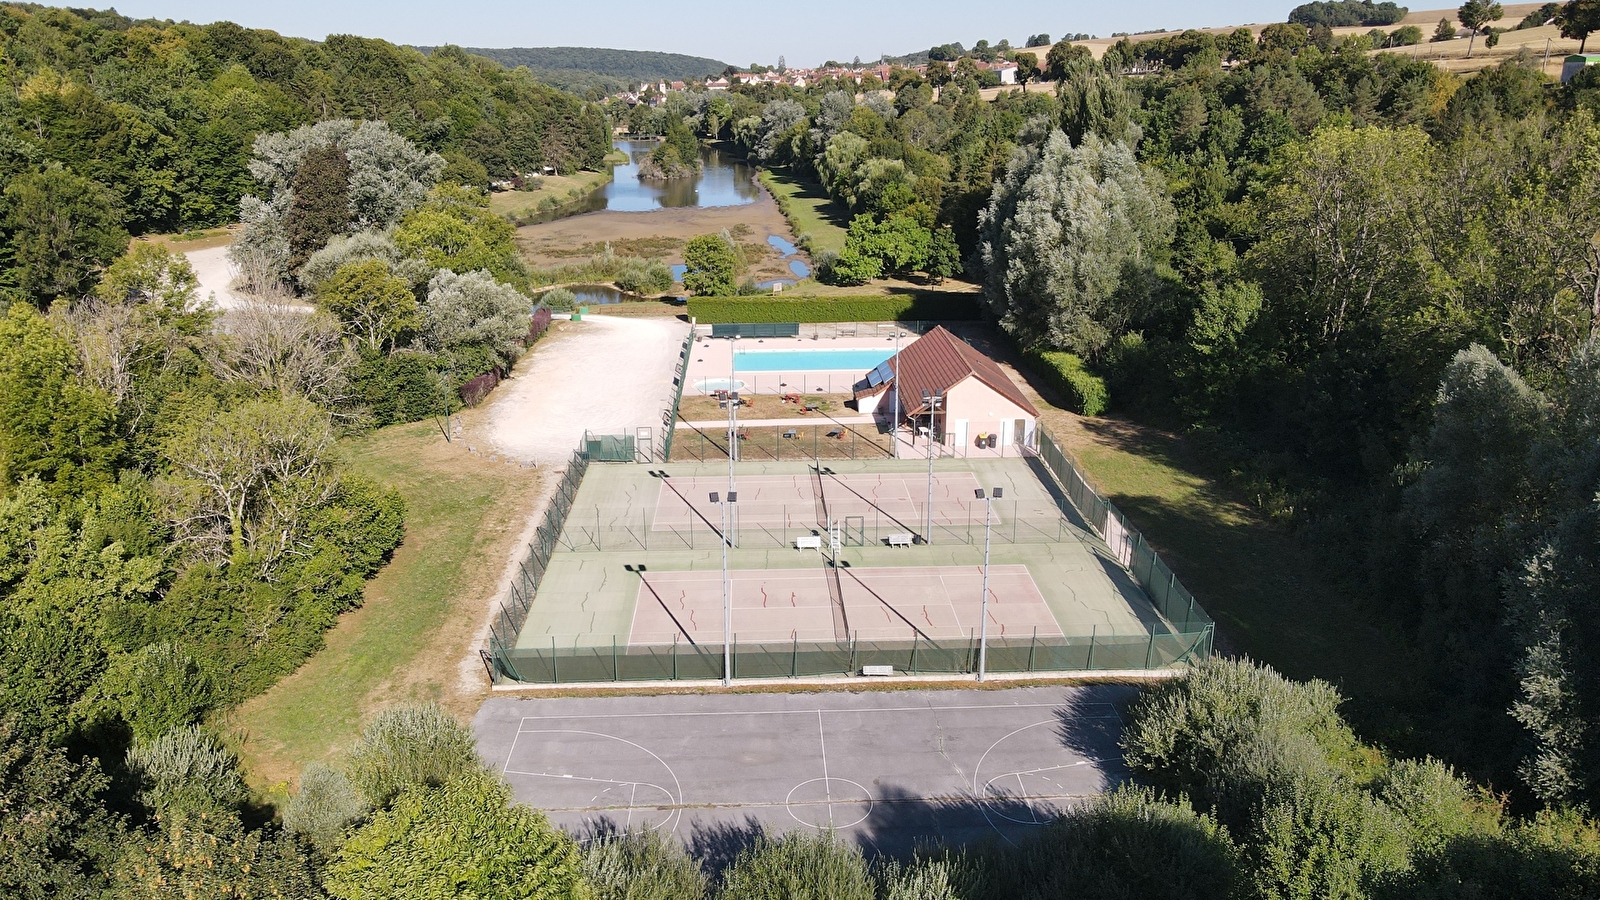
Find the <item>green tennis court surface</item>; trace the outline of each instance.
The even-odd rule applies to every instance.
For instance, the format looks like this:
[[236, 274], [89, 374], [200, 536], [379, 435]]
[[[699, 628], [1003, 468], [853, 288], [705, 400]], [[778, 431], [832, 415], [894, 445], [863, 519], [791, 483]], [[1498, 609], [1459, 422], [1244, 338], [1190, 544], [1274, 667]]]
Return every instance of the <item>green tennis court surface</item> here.
[[[931, 543], [922, 540], [928, 517], [928, 464], [917, 460], [835, 461], [816, 469], [807, 462], [738, 463], [734, 473], [733, 548], [728, 551], [734, 639], [741, 644], [871, 641], [968, 642], [980, 628], [985, 515], [990, 514], [989, 638], [1021, 639], [1072, 636], [1132, 639], [1181, 631], [1156, 612], [1137, 583], [1058, 495], [1034, 459], [946, 460], [934, 463]], [[724, 508], [709, 499], [729, 491], [727, 464], [591, 465], [581, 485], [518, 639], [518, 648], [629, 647], [720, 647], [723, 633], [722, 543]], [[1005, 497], [989, 508], [972, 493], [1001, 486]]]

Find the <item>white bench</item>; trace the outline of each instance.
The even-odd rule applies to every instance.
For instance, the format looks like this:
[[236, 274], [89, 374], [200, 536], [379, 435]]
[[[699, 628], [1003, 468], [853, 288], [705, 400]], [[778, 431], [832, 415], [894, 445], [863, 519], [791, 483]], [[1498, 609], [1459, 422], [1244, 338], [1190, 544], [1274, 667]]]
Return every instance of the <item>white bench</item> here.
[[915, 536], [911, 533], [892, 533], [887, 536], [888, 545], [892, 547], [909, 547], [913, 545]]
[[796, 551], [802, 551], [808, 549], [817, 550], [821, 550], [821, 537], [816, 535], [804, 535], [796, 538], [794, 543]]
[[861, 672], [861, 676], [882, 677], [889, 677], [894, 675], [894, 670], [892, 665], [867, 665], [862, 667]]

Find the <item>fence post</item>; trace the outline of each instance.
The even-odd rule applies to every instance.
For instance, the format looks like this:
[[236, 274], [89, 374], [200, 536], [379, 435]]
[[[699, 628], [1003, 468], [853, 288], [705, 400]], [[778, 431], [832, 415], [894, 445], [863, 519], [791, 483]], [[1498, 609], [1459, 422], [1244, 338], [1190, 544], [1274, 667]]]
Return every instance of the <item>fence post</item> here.
[[1092, 625], [1091, 638], [1085, 669], [1093, 670], [1093, 660], [1097, 629], [1097, 625]]
[[909, 666], [912, 675], [917, 674], [916, 661], [919, 634], [914, 629], [913, 634], [913, 642], [911, 650]]
[[558, 658], [556, 644], [556, 637], [552, 634], [552, 653], [551, 657], [552, 667], [552, 677], [553, 683], [559, 684]]
[[1150, 669], [1153, 653], [1153, 647], [1155, 634], [1152, 629], [1149, 634], [1149, 642], [1147, 648], [1147, 654], [1144, 668], [1147, 670]]
[[1032, 673], [1034, 669], [1035, 655], [1037, 640], [1037, 626], [1034, 626], [1032, 636], [1030, 643], [1030, 650], [1028, 660], [1028, 672]]
[[847, 672], [844, 674], [853, 674], [856, 670], [856, 643], [858, 632], [851, 634], [849, 648], [849, 659]]
[[678, 649], [678, 635], [674, 632], [671, 654], [671, 662], [672, 680], [678, 680], [679, 675], [677, 651]]
[[612, 634], [612, 650], [614, 677], [614, 681], [620, 681], [620, 671], [617, 653], [617, 646], [616, 635]]
[[798, 671], [798, 640], [796, 631], [794, 639], [792, 654], [791, 673], [791, 677], [797, 677]]

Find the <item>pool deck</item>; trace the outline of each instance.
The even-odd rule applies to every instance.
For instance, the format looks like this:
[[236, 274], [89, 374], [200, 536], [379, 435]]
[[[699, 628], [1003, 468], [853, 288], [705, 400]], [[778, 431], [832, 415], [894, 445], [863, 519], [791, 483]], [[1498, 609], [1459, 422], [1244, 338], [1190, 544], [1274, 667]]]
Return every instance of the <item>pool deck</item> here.
[[[733, 352], [782, 350], [791, 351], [826, 350], [886, 350], [893, 354], [895, 337], [814, 337], [804, 334], [797, 338], [745, 338], [737, 341], [703, 336], [695, 344], [688, 365], [685, 392], [698, 392], [698, 383], [708, 379], [724, 381], [729, 378]], [[870, 367], [857, 370], [800, 369], [781, 372], [738, 372], [734, 377], [745, 384], [742, 389], [753, 393], [772, 394], [794, 392], [840, 394], [850, 392], [854, 384], [865, 378]], [[915, 339], [917, 335], [907, 335], [898, 341], [902, 348]]]

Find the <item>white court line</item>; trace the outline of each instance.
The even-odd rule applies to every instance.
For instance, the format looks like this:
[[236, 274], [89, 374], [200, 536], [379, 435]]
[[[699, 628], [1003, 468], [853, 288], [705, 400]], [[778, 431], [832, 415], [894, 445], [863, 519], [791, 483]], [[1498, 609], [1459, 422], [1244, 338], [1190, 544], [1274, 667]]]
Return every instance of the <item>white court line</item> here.
[[[766, 710], [715, 712], [655, 712], [559, 715], [555, 714], [521, 716], [520, 721], [525, 723], [531, 720], [560, 719], [658, 718], [776, 715], [788, 715], [818, 713], [925, 712], [931, 710], [963, 711], [1001, 709], [1056, 709], [1062, 705], [1057, 704], [1017, 704], [858, 708]], [[1120, 719], [1113, 703], [1097, 702], [1089, 705], [1100, 707], [1110, 707], [1111, 715], [1074, 715], [1069, 718], [1077, 720]]]
[[831, 785], [829, 781], [826, 752], [825, 735], [823, 725], [822, 709], [817, 709], [817, 716], [819, 731], [819, 743], [821, 748], [823, 772], [823, 782], [825, 790], [825, 798], [828, 803], [828, 812], [830, 828], [833, 824], [833, 810], [831, 802]]

